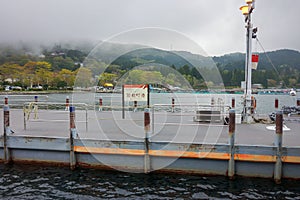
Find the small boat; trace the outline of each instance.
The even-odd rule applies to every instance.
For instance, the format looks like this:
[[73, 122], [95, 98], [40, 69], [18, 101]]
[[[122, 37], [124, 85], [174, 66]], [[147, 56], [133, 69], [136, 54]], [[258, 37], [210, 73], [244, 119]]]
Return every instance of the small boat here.
[[291, 97], [292, 96], [296, 96], [296, 90], [295, 89], [291, 89], [289, 93]]

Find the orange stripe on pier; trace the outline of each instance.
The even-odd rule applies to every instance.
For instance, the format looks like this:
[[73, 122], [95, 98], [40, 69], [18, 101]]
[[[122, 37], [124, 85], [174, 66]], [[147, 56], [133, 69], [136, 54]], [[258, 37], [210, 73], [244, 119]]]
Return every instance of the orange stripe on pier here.
[[275, 162], [276, 160], [276, 156], [270, 155], [260, 155], [244, 154], [235, 154], [234, 157], [235, 160], [242, 161], [248, 161], [265, 162]]
[[88, 153], [92, 153], [107, 154], [111, 154], [128, 155], [135, 155], [140, 156], [145, 154], [145, 150], [131, 149], [111, 148], [107, 148], [89, 147], [75, 146], [74, 149], [75, 152]]
[[[185, 151], [165, 150], [149, 150], [149, 156], [172, 157], [192, 158], [199, 159], [206, 159], [225, 160], [229, 160], [230, 156], [229, 153], [209, 152], [197, 152]], [[87, 153], [110, 154], [126, 155], [139, 156], [145, 156], [145, 150], [133, 149], [110, 148], [106, 148], [90, 147], [75, 146], [74, 149], [75, 152]], [[243, 154], [235, 154], [233, 158], [237, 161], [263, 162], [276, 162], [276, 156], [272, 155], [263, 155]], [[282, 161], [286, 163], [300, 163], [300, 156], [282, 156]]]
[[282, 156], [282, 161], [286, 163], [300, 163], [300, 157], [298, 156]]
[[174, 157], [195, 158], [200, 158], [211, 159], [215, 159], [228, 160], [229, 158], [229, 154], [227, 153], [206, 152], [197, 152], [183, 151], [179, 151], [161, 150], [149, 150], [149, 155], [154, 156]]

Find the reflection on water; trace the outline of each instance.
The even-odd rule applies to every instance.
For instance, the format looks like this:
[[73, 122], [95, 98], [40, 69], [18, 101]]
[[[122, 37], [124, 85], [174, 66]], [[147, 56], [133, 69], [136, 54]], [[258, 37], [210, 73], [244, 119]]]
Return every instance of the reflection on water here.
[[0, 198], [3, 199], [106, 199], [110, 198], [117, 199], [195, 199], [290, 199], [300, 199], [300, 181], [290, 180], [284, 180], [281, 185], [277, 185], [270, 179], [238, 178], [234, 180], [229, 180], [225, 177], [207, 177], [178, 174], [133, 174], [111, 171], [105, 171], [89, 169], [79, 169], [72, 171], [67, 168], [24, 165], [19, 165], [5, 166], [0, 163]]

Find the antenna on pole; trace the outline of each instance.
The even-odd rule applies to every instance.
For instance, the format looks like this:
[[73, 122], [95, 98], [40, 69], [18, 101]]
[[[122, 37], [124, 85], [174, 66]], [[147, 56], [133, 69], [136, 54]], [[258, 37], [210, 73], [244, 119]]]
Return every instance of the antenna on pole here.
[[240, 9], [245, 17], [246, 29], [246, 48], [245, 69], [245, 87], [244, 96], [243, 109], [242, 118], [244, 123], [252, 123], [253, 121], [252, 97], [252, 80], [251, 82], [252, 76], [252, 42], [253, 34], [256, 34], [257, 30], [257, 28], [253, 29], [251, 21], [251, 15], [255, 7], [255, 0], [245, 0], [245, 1], [247, 5], [240, 7]]

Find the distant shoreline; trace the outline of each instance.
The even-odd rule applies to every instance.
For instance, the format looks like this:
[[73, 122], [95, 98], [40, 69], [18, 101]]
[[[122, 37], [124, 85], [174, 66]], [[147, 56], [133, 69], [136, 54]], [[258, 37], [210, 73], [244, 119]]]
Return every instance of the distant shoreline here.
[[45, 90], [41, 91], [0, 91], [0, 95], [19, 95], [28, 94], [26, 95], [35, 94], [56, 94], [67, 93], [71, 93], [74, 91], [70, 90]]
[[[42, 95], [53, 94], [68, 94], [76, 92], [77, 93], [82, 93], [89, 92], [91, 91], [65, 90], [50, 90], [30, 91], [8, 91], [2, 90], [1, 92], [0, 90], [0, 95], [33, 95], [38, 94]], [[262, 89], [260, 90], [254, 90], [253, 89], [252, 94], [265, 95], [289, 95], [289, 90], [287, 89]], [[243, 94], [243, 90], [237, 89], [226, 89], [224, 90], [219, 90], [221, 91], [216, 90], [210, 91], [205, 90], [201, 91], [194, 91], [191, 93], [202, 94]], [[187, 93], [189, 92], [177, 91], [173, 91], [173, 93]], [[114, 92], [95, 92], [98, 93], [116, 93]], [[295, 91], [300, 92], [300, 88]], [[158, 92], [150, 92], [153, 93], [160, 93]]]

